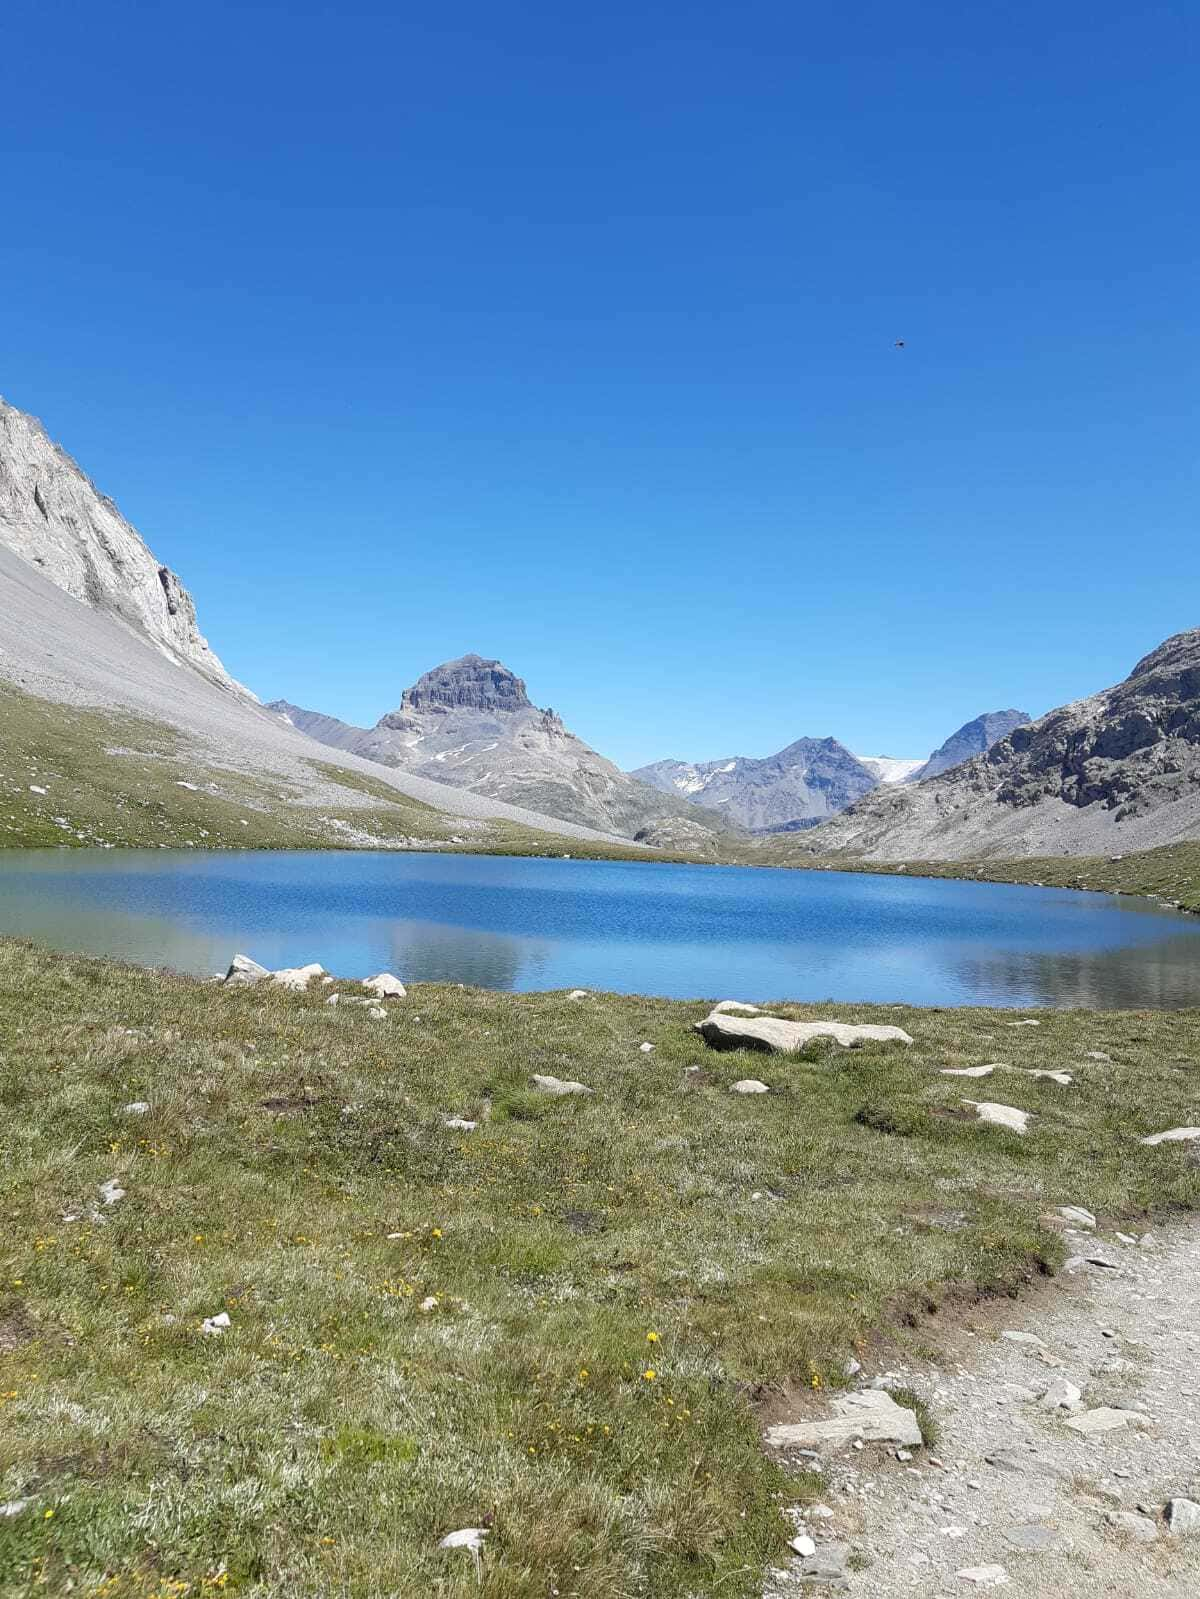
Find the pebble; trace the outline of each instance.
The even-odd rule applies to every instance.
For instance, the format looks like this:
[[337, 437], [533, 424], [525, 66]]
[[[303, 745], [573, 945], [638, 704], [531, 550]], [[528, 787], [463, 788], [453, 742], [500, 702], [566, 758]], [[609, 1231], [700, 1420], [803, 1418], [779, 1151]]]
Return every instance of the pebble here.
[[997, 1587], [1006, 1585], [1009, 1579], [1005, 1568], [998, 1564], [989, 1564], [981, 1566], [961, 1569], [955, 1574], [959, 1579], [971, 1582], [982, 1587]]
[[428, 1314], [438, 1309], [438, 1300], [436, 1296], [430, 1295], [420, 1302], [418, 1307], [419, 1311]]
[[115, 1178], [107, 1181], [99, 1186], [98, 1192], [102, 1201], [105, 1206], [112, 1206], [125, 1197], [126, 1191], [120, 1186], [119, 1181]]
[[1156, 1542], [1158, 1535], [1157, 1528], [1154, 1522], [1147, 1516], [1133, 1512], [1121, 1511], [1108, 1511], [1104, 1517], [1107, 1524], [1137, 1542], [1146, 1543]]
[[204, 1319], [201, 1325], [201, 1333], [207, 1335], [218, 1335], [231, 1326], [231, 1318], [227, 1312], [221, 1312], [214, 1316]]
[[139, 1116], [147, 1114], [150, 1110], [150, 1106], [149, 1102], [143, 1101], [134, 1101], [127, 1104], [123, 1107], [125, 1114]]
[[1165, 1510], [1165, 1517], [1169, 1530], [1173, 1536], [1182, 1537], [1200, 1536], [1200, 1504], [1190, 1499], [1177, 1497], [1168, 1501]]
[[1052, 1529], [1036, 1523], [1013, 1527], [1005, 1533], [1006, 1539], [1013, 1548], [1025, 1553], [1040, 1553], [1047, 1552], [1057, 1547], [1059, 1540], [1057, 1535]]
[[647, 1054], [654, 1051], [655, 1045], [649, 1042], [642, 1042], [639, 1047], [641, 1053]]
[[799, 1535], [791, 1540], [789, 1546], [798, 1556], [809, 1557], [815, 1554], [817, 1547], [815, 1540], [807, 1535]]

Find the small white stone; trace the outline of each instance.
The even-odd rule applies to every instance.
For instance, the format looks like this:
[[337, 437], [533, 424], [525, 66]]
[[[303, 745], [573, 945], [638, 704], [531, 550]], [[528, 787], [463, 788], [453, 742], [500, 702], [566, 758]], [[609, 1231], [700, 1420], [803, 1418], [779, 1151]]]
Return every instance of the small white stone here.
[[1068, 1205], [1058, 1207], [1057, 1214], [1065, 1220], [1077, 1227], [1087, 1230], [1094, 1230], [1097, 1224], [1096, 1216], [1088, 1210], [1079, 1206]]
[[814, 1539], [807, 1535], [799, 1535], [791, 1540], [789, 1547], [799, 1556], [807, 1558], [815, 1554], [817, 1546]]
[[655, 1047], [653, 1043], [649, 1042], [642, 1042], [639, 1046], [640, 1053], [647, 1054], [654, 1051]]
[[743, 1079], [731, 1085], [730, 1092], [740, 1094], [760, 1094], [769, 1092], [768, 1086], [757, 1079]]
[[1017, 1108], [993, 1102], [979, 1102], [964, 1099], [963, 1103], [975, 1109], [978, 1121], [1002, 1127], [1023, 1136], [1027, 1131], [1031, 1113]]
[[21, 1514], [31, 1503], [31, 1499], [12, 1500], [0, 1505], [0, 1517], [10, 1518]]
[[570, 992], [568, 996], [569, 999], [576, 1001], [589, 997], [588, 992], [579, 988]]
[[1016, 1343], [1026, 1344], [1043, 1350], [1048, 1346], [1036, 1335], [1027, 1331], [1011, 1330], [1005, 1330], [1000, 1334], [1003, 1339]]
[[125, 1197], [126, 1191], [120, 1185], [117, 1179], [113, 1178], [100, 1185], [98, 1191], [104, 1206], [113, 1206]]
[[438, 1301], [437, 1296], [429, 1295], [418, 1306], [419, 1311], [423, 1313], [430, 1313], [438, 1309]]
[[1004, 1567], [996, 1563], [981, 1566], [961, 1569], [956, 1574], [959, 1579], [971, 1582], [982, 1587], [998, 1587], [1006, 1585], [1009, 1579]]
[[386, 1009], [381, 1005], [370, 1005], [367, 1010], [368, 1017], [375, 1019], [386, 1019], [387, 1015]]
[[1170, 1142], [1188, 1142], [1200, 1140], [1200, 1127], [1179, 1127], [1142, 1138], [1141, 1143], [1146, 1146], [1154, 1146]]
[[150, 1109], [149, 1102], [141, 1101], [134, 1101], [127, 1104], [123, 1107], [125, 1114], [137, 1116], [141, 1116], [147, 1114]]
[[482, 1550], [483, 1542], [487, 1535], [487, 1528], [468, 1527], [449, 1533], [439, 1543], [439, 1548], [450, 1549], [463, 1548], [476, 1555]]
[[209, 1335], [218, 1335], [231, 1326], [231, 1318], [227, 1312], [221, 1312], [214, 1316], [203, 1320], [201, 1327], [202, 1334]]
[[470, 1131], [476, 1130], [478, 1122], [455, 1116], [446, 1118], [444, 1125], [447, 1129]]
[[337, 1006], [340, 1002], [340, 996], [338, 993], [334, 993], [327, 998], [325, 1002], [326, 1006]]

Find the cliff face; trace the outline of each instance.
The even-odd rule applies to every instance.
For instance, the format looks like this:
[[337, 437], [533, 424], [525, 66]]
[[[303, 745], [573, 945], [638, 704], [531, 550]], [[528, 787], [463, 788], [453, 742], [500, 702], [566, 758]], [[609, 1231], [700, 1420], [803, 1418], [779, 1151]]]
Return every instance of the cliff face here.
[[1123, 682], [1014, 729], [984, 754], [909, 788], [872, 794], [804, 840], [814, 853], [844, 851], [879, 860], [956, 859], [977, 856], [1102, 853], [1111, 848], [1138, 849], [1200, 836], [1200, 628], [1176, 635], [1141, 660]]
[[171, 660], [194, 669], [214, 684], [250, 699], [249, 691], [232, 679], [200, 631], [192, 598], [175, 573], [158, 561], [137, 532], [64, 451], [49, 438], [40, 422], [0, 399], [0, 542], [65, 592], [147, 640]]

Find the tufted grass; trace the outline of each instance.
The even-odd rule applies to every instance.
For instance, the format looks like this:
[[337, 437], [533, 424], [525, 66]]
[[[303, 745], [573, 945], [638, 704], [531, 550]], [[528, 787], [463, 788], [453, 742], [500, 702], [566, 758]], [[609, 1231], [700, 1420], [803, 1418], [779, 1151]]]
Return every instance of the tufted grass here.
[[[1013, 1294], [1062, 1256], [1046, 1207], [1070, 1201], [1131, 1225], [1200, 1200], [1200, 1171], [1182, 1147], [1141, 1148], [1137, 1134], [1200, 1119], [1200, 1014], [1042, 1013], [1040, 1028], [1007, 1028], [1011, 1012], [839, 1006], [843, 1018], [899, 1022], [917, 1043], [795, 1059], [709, 1052], [690, 1029], [703, 1005], [601, 995], [583, 999], [417, 985], [380, 1020], [328, 991], [234, 990], [0, 941], [0, 1114], [4, 1226], [0, 1257], [0, 1502], [29, 1501], [0, 1522], [0, 1593], [189, 1599], [220, 1590], [268, 1599], [481, 1594], [490, 1599], [754, 1596], [786, 1547], [782, 1508], [820, 1489], [761, 1452], [758, 1406], [809, 1403], [875, 1341], [935, 1339], [938, 1309], [983, 1294]], [[961, 1119], [963, 1094], [1012, 1102], [1036, 1113], [1026, 1139]], [[937, 1067], [993, 1061], [1072, 1068], [1070, 1090], [1004, 1070], [982, 1083], [938, 1076]], [[552, 1101], [528, 1092], [533, 1071], [587, 1082], [594, 1096]], [[483, 1559], [436, 1547], [450, 1529], [488, 1525]], [[99, 1185], [114, 1177], [127, 1194], [90, 1221]], [[732, 1097], [728, 1085], [749, 1074], [768, 1082], [771, 1095]], [[200, 1322], [224, 1309], [231, 1330], [206, 1338]], [[479, 1120], [475, 1133], [446, 1129], [448, 1115]]]

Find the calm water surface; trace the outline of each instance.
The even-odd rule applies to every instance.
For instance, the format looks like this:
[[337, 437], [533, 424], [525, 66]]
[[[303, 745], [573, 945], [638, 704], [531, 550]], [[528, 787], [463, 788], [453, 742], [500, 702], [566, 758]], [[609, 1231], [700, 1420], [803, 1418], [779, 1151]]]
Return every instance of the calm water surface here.
[[501, 989], [593, 988], [684, 997], [850, 999], [938, 1004], [1059, 1005], [1166, 1007], [1200, 1004], [1200, 919], [1160, 911], [1140, 901], [1065, 891], [879, 876], [656, 864], [383, 853], [80, 851], [0, 852], [0, 933], [30, 937], [65, 950], [93, 952], [203, 975], [221, 969], [239, 949], [272, 967], [316, 961], [343, 977], [389, 969], [412, 981], [456, 981]]

